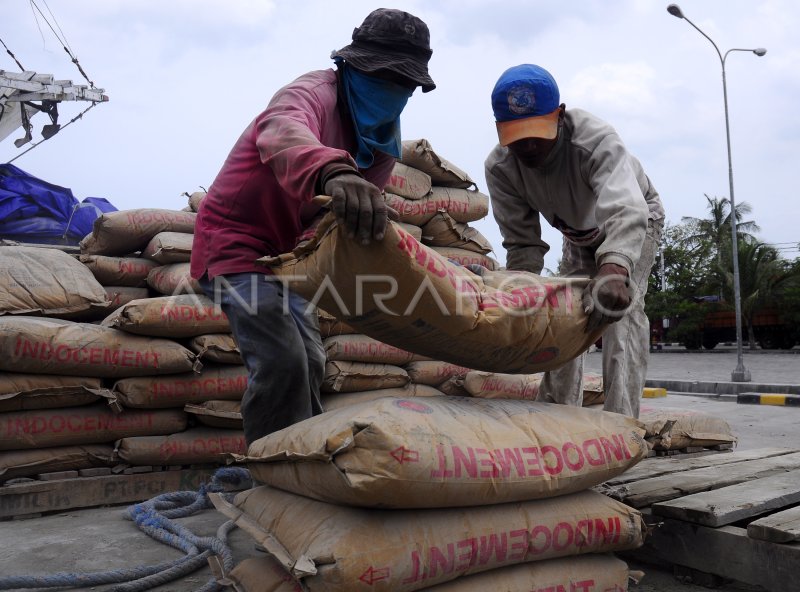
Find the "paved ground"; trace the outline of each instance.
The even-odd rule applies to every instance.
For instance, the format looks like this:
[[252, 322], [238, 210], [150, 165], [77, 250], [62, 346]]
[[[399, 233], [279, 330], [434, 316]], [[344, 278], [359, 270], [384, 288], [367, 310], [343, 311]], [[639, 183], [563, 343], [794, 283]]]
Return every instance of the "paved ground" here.
[[[179, 557], [180, 553], [153, 541], [138, 531], [133, 524], [121, 518], [121, 508], [101, 508], [69, 512], [41, 518], [0, 523], [0, 575], [108, 569], [140, 564], [152, 564]], [[739, 449], [749, 449], [770, 446], [800, 448], [800, 408], [738, 404], [734, 401], [699, 395], [688, 396], [671, 393], [665, 398], [644, 400], [643, 404], [658, 407], [678, 407], [700, 410], [726, 418], [739, 438]], [[727, 380], [736, 362], [735, 352], [707, 353], [660, 352], [652, 354], [649, 376], [653, 378], [669, 378], [676, 376], [686, 380]], [[746, 354], [744, 365], [752, 371], [754, 380], [800, 385], [800, 356], [784, 353]], [[671, 571], [648, 565], [632, 565], [648, 574], [639, 586], [631, 586], [631, 592], [704, 592], [707, 588], [680, 582], [673, 577]], [[181, 520], [199, 535], [211, 535], [224, 520], [218, 513], [208, 510], [197, 516]], [[163, 586], [155, 590], [181, 592], [195, 590], [211, 576], [207, 568], [180, 582]], [[242, 531], [234, 531], [231, 538], [236, 561], [257, 554], [250, 539]], [[738, 592], [760, 590], [743, 584], [731, 583], [718, 588], [722, 592]], [[600, 370], [601, 353], [588, 354], [586, 369]], [[95, 587], [97, 592], [109, 587]]]

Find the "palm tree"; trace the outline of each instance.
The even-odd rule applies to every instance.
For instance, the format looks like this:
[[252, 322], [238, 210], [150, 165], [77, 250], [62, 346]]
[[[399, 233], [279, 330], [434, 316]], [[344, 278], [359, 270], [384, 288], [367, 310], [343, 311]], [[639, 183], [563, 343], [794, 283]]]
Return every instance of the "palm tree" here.
[[[710, 197], [704, 193], [710, 214], [708, 218], [682, 217], [682, 222], [695, 224], [696, 233], [686, 238], [699, 248], [711, 243], [714, 256], [718, 265], [722, 265], [722, 254], [728, 249], [724, 248], [731, 243], [731, 227], [730, 202], [728, 198]], [[752, 210], [751, 206], [746, 202], [740, 202], [735, 207], [735, 215], [737, 234], [744, 240], [753, 239], [753, 234], [761, 229], [754, 221], [742, 221], [745, 215], [750, 214]]]
[[[740, 273], [740, 288], [741, 308], [743, 320], [746, 325], [750, 349], [755, 349], [755, 336], [753, 328], [754, 314], [765, 305], [774, 301], [776, 295], [786, 282], [794, 277], [796, 273], [780, 258], [776, 249], [763, 243], [752, 240], [746, 240], [738, 243], [738, 250]], [[726, 265], [724, 269], [720, 264], [718, 271], [722, 277], [729, 295], [732, 291], [733, 283], [733, 275]]]

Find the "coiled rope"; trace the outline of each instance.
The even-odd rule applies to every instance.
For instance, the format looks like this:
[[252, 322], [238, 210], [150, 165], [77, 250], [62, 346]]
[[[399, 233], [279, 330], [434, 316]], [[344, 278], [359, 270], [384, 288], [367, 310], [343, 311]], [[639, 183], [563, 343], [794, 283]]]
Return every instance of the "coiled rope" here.
[[[0, 576], [0, 590], [35, 588], [79, 588], [109, 584], [117, 584], [111, 592], [140, 592], [176, 580], [205, 566], [209, 557], [218, 555], [226, 571], [233, 568], [233, 555], [227, 544], [227, 535], [235, 527], [231, 520], [219, 526], [215, 537], [199, 537], [171, 519], [185, 517], [212, 507], [207, 493], [224, 491], [226, 485], [243, 490], [252, 486], [250, 474], [246, 469], [238, 467], [224, 467], [216, 471], [210, 484], [202, 484], [197, 492], [186, 491], [165, 493], [145, 502], [129, 506], [124, 512], [123, 517], [134, 522], [137, 527], [153, 539], [184, 552], [185, 557], [155, 565], [88, 573], [76, 573], [64, 572], [48, 575]], [[217, 592], [223, 588], [212, 578], [196, 592]]]

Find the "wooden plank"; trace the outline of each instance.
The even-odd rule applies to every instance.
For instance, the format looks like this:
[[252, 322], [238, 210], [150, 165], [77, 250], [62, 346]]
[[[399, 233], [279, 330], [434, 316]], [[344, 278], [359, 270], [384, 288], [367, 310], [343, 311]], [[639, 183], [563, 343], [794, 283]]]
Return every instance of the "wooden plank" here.
[[718, 466], [707, 467], [645, 479], [625, 484], [602, 488], [604, 494], [637, 508], [642, 508], [658, 502], [696, 493], [718, 489], [732, 485], [800, 469], [800, 452], [786, 455]]
[[770, 515], [752, 522], [748, 525], [747, 530], [748, 536], [756, 539], [781, 543], [800, 541], [800, 506], [799, 506]]
[[772, 592], [797, 592], [800, 575], [800, 543], [780, 544], [749, 538], [743, 528], [729, 526], [711, 528], [665, 518], [646, 539], [642, 548], [625, 554], [646, 563], [663, 562], [675, 565], [681, 565], [748, 584], [762, 587]]
[[213, 471], [190, 470], [124, 475], [113, 475], [53, 481], [25, 483], [0, 487], [0, 519], [34, 513], [39, 513], [78, 508], [142, 501], [168, 491], [196, 491], [201, 483], [210, 481]]
[[683, 458], [648, 458], [622, 474], [606, 482], [607, 485], [616, 485], [653, 477], [705, 467], [722, 465], [800, 452], [798, 449], [776, 448], [762, 448], [752, 450], [738, 451], [721, 454], [709, 454], [701, 457]]
[[687, 521], [708, 526], [717, 527], [762, 514], [779, 508], [783, 508], [800, 502], [800, 469], [786, 473], [726, 487], [708, 492], [699, 493], [667, 501], [657, 503], [652, 505], [653, 514]]

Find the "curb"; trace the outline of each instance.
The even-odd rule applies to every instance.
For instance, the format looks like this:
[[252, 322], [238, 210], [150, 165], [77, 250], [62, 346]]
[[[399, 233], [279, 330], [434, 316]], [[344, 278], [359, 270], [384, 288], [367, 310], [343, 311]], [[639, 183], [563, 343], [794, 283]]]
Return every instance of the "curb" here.
[[691, 381], [646, 379], [645, 387], [664, 388], [670, 392], [678, 392], [688, 394], [714, 394], [718, 395], [729, 394], [737, 395], [746, 393], [783, 394], [800, 395], [800, 384], [767, 384], [745, 383], [714, 381]]
[[742, 393], [737, 395], [737, 403], [742, 404], [756, 404], [763, 405], [786, 406], [800, 407], [800, 395], [782, 394], [747, 393]]

